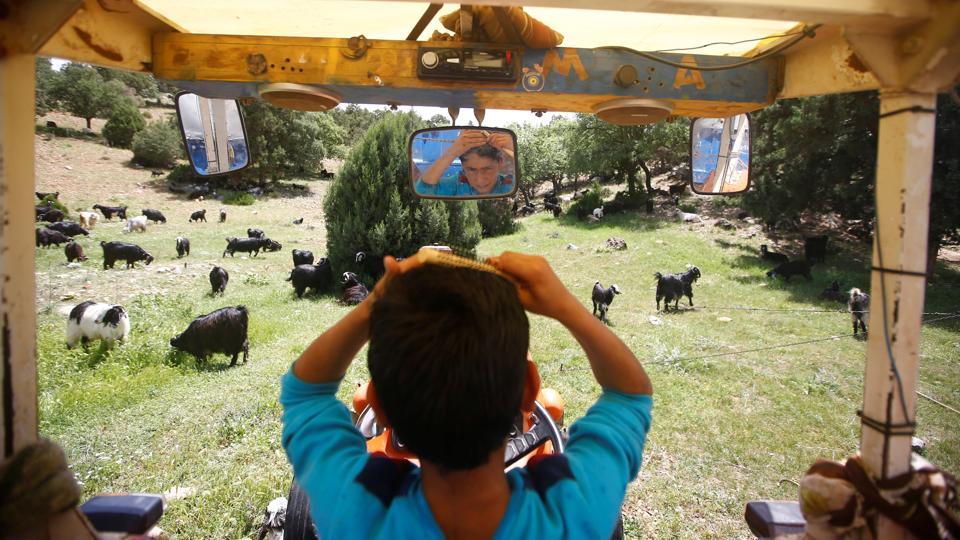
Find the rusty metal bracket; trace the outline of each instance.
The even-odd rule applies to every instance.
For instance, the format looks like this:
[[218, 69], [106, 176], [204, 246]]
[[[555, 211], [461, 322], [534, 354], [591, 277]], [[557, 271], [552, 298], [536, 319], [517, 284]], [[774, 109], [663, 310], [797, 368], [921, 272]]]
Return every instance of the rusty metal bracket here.
[[341, 53], [345, 58], [353, 60], [358, 60], [364, 57], [369, 49], [372, 47], [372, 44], [364, 35], [360, 35], [349, 38], [347, 51], [341, 50]]

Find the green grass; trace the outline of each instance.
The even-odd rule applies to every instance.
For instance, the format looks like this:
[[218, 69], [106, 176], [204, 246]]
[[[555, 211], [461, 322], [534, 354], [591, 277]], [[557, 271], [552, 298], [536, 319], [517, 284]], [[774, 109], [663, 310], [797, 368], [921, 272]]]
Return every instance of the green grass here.
[[[286, 278], [293, 246], [323, 254], [323, 230], [291, 226], [288, 214], [264, 211], [262, 202], [250, 207], [232, 207], [227, 224], [186, 225], [186, 209], [142, 235], [121, 237], [118, 223], [100, 225], [84, 244], [90, 257], [82, 273], [64, 267], [63, 250], [37, 249], [41, 432], [62, 444], [87, 496], [114, 491], [165, 492], [186, 487], [192, 495], [171, 501], [160, 525], [178, 538], [254, 538], [267, 502], [288, 490], [292, 474], [280, 445], [279, 377], [307, 343], [348, 311], [327, 297], [296, 300]], [[647, 365], [655, 387], [654, 424], [647, 443], [641, 477], [630, 486], [623, 510], [628, 537], [737, 538], [747, 536], [742, 514], [746, 501], [761, 498], [795, 499], [796, 488], [780, 479], [797, 480], [817, 458], [841, 459], [857, 450], [866, 342], [847, 337], [851, 330], [847, 313], [804, 313], [724, 310], [739, 306], [780, 309], [844, 308], [815, 298], [832, 281], [868, 288], [867, 246], [844, 246], [844, 253], [814, 268], [814, 281], [769, 281], [755, 252], [761, 241], [710, 228], [654, 221], [632, 215], [611, 216], [593, 227], [540, 214], [526, 219], [517, 234], [482, 241], [477, 252], [482, 256], [513, 250], [545, 255], [567, 286], [588, 306], [593, 282], [617, 283], [623, 292], [608, 311], [612, 328]], [[565, 402], [568, 422], [582, 415], [600, 392], [580, 348], [559, 324], [533, 315], [531, 346], [545, 385], [559, 390]], [[250, 362], [232, 369], [222, 354], [204, 365], [172, 352], [167, 341], [199, 314], [241, 303], [250, 307]], [[64, 308], [89, 297], [125, 303], [134, 322], [130, 342], [112, 349], [66, 350], [63, 344]], [[923, 327], [920, 389], [955, 407], [960, 406], [960, 324], [955, 320]], [[927, 458], [955, 474], [960, 472], [960, 418], [923, 399], [918, 404], [918, 435], [928, 442]], [[698, 265], [704, 277], [694, 286], [696, 310], [656, 313], [654, 271], [680, 272], [688, 264]], [[134, 240], [159, 258], [151, 266], [135, 270], [101, 270], [100, 239]], [[219, 257], [227, 235], [239, 236], [250, 226], [260, 226], [284, 245], [283, 251], [248, 259]], [[927, 297], [926, 311], [959, 311], [960, 273], [942, 267]], [[210, 298], [207, 274], [212, 263], [223, 264], [232, 275], [224, 298]], [[832, 336], [844, 336], [835, 340], [761, 352], [696, 359], [708, 355]], [[356, 385], [367, 378], [363, 351], [341, 387], [340, 397], [347, 401]], [[172, 237], [188, 233], [194, 252], [181, 262], [175, 259]], [[625, 252], [599, 249], [611, 235], [627, 240]], [[61, 294], [78, 294], [73, 300], [60, 301]]]

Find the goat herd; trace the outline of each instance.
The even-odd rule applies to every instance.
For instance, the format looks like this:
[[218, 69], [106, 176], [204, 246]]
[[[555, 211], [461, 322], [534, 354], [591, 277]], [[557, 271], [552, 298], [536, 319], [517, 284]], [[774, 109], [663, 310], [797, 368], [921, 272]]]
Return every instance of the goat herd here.
[[[248, 309], [241, 305], [222, 308], [194, 319], [184, 331], [170, 340], [171, 347], [191, 354], [202, 362], [216, 352], [231, 356], [231, 366], [235, 365], [241, 352], [245, 363], [248, 356]], [[66, 345], [70, 349], [79, 342], [85, 346], [92, 340], [101, 340], [109, 344], [127, 339], [130, 331], [130, 317], [124, 306], [85, 301], [72, 308], [67, 319]], [[66, 244], [64, 250], [68, 264], [87, 260], [82, 247], [72, 237], [89, 235], [88, 229], [96, 227], [100, 217], [96, 212], [79, 211], [79, 223], [64, 220], [65, 214], [54, 205], [59, 196], [58, 192], [50, 193], [36, 192], [41, 204], [36, 207], [36, 218], [49, 224], [36, 230], [36, 247]], [[331, 293], [336, 286], [331, 265], [327, 258], [320, 258], [315, 264], [313, 252], [294, 248], [292, 252], [294, 266], [287, 280], [291, 282], [298, 299], [310, 288], [314, 293]], [[137, 244], [117, 241], [101, 241], [104, 269], [114, 268], [116, 261], [125, 261], [127, 268], [134, 268], [139, 260], [149, 265], [155, 258]], [[263, 230], [249, 227], [246, 238], [227, 237], [222, 257], [240, 252], [256, 257], [260, 252], [281, 251], [282, 245], [266, 236]], [[110, 221], [115, 216], [126, 221], [122, 232], [145, 232], [148, 222], [166, 223], [166, 217], [157, 209], [142, 209], [142, 215], [128, 218], [126, 206], [110, 206], [95, 204], [92, 209], [99, 210], [105, 220]], [[354, 272], [344, 272], [341, 279], [342, 293], [339, 300], [346, 305], [357, 305], [370, 293]], [[355, 261], [364, 272], [375, 277], [383, 273], [382, 259], [360, 252], [355, 255]], [[209, 275], [212, 296], [224, 294], [229, 280], [229, 272], [220, 266], [214, 266]], [[175, 248], [179, 259], [190, 254], [190, 240], [179, 235], [175, 240]], [[189, 222], [206, 222], [205, 209], [190, 214]], [[222, 224], [227, 219], [226, 210], [220, 209], [219, 220]], [[301, 217], [294, 224], [304, 223]]]
[[[760, 246], [760, 258], [778, 265], [766, 273], [768, 277], [782, 276], [788, 281], [793, 275], [801, 275], [812, 281], [811, 268], [816, 262], [823, 262], [826, 257], [827, 236], [805, 237], [805, 259], [792, 260], [786, 255], [770, 251], [765, 244]], [[656, 305], [659, 312], [661, 300], [664, 300], [664, 311], [668, 311], [670, 302], [674, 302], [674, 310], [677, 310], [680, 299], [685, 295], [691, 307], [693, 294], [692, 286], [702, 276], [698, 267], [692, 266], [683, 273], [671, 274], [662, 274], [658, 271], [653, 275], [657, 281], [656, 294]], [[853, 326], [853, 334], [857, 336], [858, 330], [866, 334], [869, 315], [869, 295], [854, 287], [848, 293], [842, 292], [838, 280], [834, 282], [819, 295], [821, 299], [846, 302]], [[605, 289], [598, 280], [592, 289], [593, 314], [599, 317], [601, 321], [607, 322], [606, 314], [616, 295], [622, 294], [620, 289], [616, 283]]]

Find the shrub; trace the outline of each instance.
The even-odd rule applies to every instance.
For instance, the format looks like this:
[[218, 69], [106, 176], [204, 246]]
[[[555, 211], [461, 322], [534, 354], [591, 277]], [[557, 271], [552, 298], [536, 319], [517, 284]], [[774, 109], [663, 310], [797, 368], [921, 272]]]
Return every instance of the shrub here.
[[491, 237], [509, 234], [517, 231], [518, 227], [518, 223], [514, 220], [513, 207], [513, 202], [509, 199], [494, 199], [490, 200], [483, 200], [478, 202], [479, 218], [483, 237]]
[[633, 211], [646, 210], [647, 203], [650, 198], [646, 191], [639, 190], [632, 193], [629, 191], [620, 191], [614, 196], [613, 200], [605, 204], [604, 211], [607, 214], [613, 214], [628, 211]]
[[146, 122], [136, 107], [130, 102], [125, 100], [114, 109], [104, 127], [101, 133], [111, 147], [130, 148], [135, 134], [146, 127]]
[[180, 164], [173, 167], [167, 177], [167, 181], [172, 184], [181, 183], [189, 183], [197, 180], [201, 177], [198, 176], [191, 165], [185, 164]]
[[39, 204], [39, 206], [43, 206], [47, 204], [47, 203], [51, 204], [53, 208], [57, 209], [63, 212], [64, 216], [69, 217], [70, 214], [68, 209], [62, 202], [57, 199], [52, 195], [47, 195]]
[[181, 137], [176, 128], [165, 122], [157, 122], [149, 125], [134, 136], [132, 146], [135, 162], [148, 167], [166, 167], [172, 165], [177, 158], [181, 157], [183, 152]]
[[593, 212], [594, 209], [602, 206], [605, 193], [609, 191], [601, 186], [598, 180], [594, 180], [591, 185], [587, 193], [573, 204], [570, 209], [579, 219], [584, 219]]
[[226, 191], [221, 190], [221, 193], [225, 194], [223, 201], [224, 204], [229, 205], [245, 206], [252, 205], [256, 202], [256, 198], [251, 194], [246, 192]]

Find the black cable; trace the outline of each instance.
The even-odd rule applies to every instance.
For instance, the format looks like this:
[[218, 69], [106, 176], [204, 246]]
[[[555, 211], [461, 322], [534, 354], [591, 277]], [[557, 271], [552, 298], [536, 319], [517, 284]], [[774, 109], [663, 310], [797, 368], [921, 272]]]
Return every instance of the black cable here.
[[754, 38], [731, 42], [717, 41], [694, 47], [666, 49], [661, 49], [651, 52], [663, 53], [663, 52], [686, 51], [705, 48], [716, 45], [735, 45], [757, 41], [762, 41], [768, 39], [795, 36], [793, 35], [803, 34], [803, 31], [801, 31], [775, 35], [771, 35], [758, 38]]

